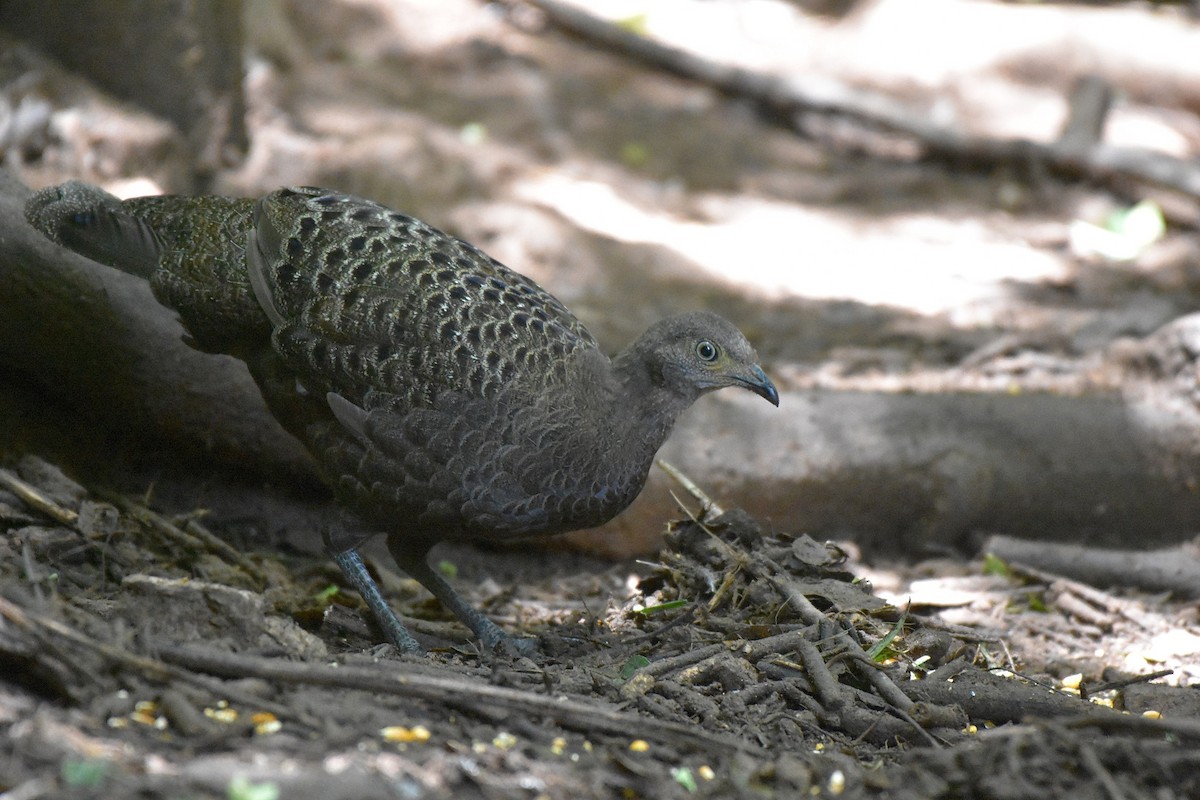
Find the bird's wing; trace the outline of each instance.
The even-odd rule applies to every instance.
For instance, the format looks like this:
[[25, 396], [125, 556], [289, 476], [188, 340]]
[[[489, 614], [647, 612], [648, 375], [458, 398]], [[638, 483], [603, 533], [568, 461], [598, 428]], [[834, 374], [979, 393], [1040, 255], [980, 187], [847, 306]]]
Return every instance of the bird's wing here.
[[274, 346], [311, 389], [336, 392], [361, 405], [372, 391], [409, 407], [427, 406], [437, 394], [448, 391], [483, 398], [516, 381], [534, 378], [552, 384], [567, 355], [597, 345], [588, 331], [559, 301], [528, 278], [515, 273], [476, 248], [412, 218], [366, 200], [311, 188], [282, 189], [258, 201], [247, 249], [250, 280], [260, 305], [275, 325]]

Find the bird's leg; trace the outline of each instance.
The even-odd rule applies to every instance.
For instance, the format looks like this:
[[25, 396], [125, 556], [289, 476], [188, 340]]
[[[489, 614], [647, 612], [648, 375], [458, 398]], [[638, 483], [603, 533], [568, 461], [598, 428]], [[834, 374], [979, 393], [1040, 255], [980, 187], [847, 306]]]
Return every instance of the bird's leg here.
[[402, 624], [383, 596], [376, 582], [368, 572], [356, 548], [352, 547], [338, 552], [330, 552], [331, 556], [347, 579], [359, 593], [379, 624], [388, 640], [403, 652], [422, 654], [426, 651], [407, 630]]
[[505, 651], [513, 655], [528, 655], [535, 647], [532, 639], [513, 639], [481, 612], [463, 599], [443, 577], [429, 566], [427, 559], [428, 547], [414, 546], [411, 540], [403, 540], [398, 537], [389, 537], [388, 542], [389, 549], [401, 569], [428, 589], [439, 601], [473, 632], [487, 652]]

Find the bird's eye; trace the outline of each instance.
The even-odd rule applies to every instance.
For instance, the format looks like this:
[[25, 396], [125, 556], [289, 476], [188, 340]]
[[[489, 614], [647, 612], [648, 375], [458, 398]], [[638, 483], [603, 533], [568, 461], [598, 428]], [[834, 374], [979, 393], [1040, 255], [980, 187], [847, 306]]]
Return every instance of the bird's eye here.
[[696, 344], [696, 354], [703, 362], [711, 362], [715, 361], [718, 355], [718, 347], [708, 340], [702, 340]]

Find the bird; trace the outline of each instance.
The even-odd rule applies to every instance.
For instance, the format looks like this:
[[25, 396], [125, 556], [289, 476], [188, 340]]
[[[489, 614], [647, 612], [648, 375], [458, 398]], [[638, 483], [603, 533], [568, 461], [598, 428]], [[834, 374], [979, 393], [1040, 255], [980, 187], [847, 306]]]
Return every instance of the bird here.
[[94, 185], [72, 181], [37, 191], [24, 207], [27, 221], [49, 239], [92, 260], [147, 280], [156, 299], [179, 315], [188, 345], [205, 352], [229, 354], [245, 362], [273, 416], [308, 448], [344, 514], [322, 532], [325, 549], [374, 616], [386, 638], [403, 652], [425, 652], [391, 608], [361, 559], [359, 546], [382, 533], [399, 568], [423, 585], [470, 629], [486, 651], [525, 652], [518, 642], [460, 596], [428, 562], [429, 550], [440, 541], [502, 542], [599, 526], [625, 509], [642, 490], [656, 453], [680, 416], [699, 396], [724, 387], [742, 387], [779, 406], [779, 394], [742, 331], [715, 313], [694, 310], [663, 318], [610, 360], [584, 325], [553, 294], [466, 242], [373, 201], [317, 187], [284, 187], [258, 198], [162, 195], [121, 200]]

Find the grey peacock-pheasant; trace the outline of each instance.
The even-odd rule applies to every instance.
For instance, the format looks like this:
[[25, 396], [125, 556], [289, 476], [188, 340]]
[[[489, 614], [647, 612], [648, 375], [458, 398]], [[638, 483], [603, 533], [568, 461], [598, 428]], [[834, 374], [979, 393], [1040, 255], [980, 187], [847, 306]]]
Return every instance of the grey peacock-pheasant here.
[[642, 489], [654, 457], [680, 414], [704, 393], [727, 386], [743, 387], [778, 405], [777, 390], [758, 365], [755, 352], [737, 328], [711, 312], [686, 313], [659, 321], [610, 361], [587, 330], [555, 297], [469, 244], [373, 202], [317, 188], [283, 188], [258, 200], [171, 196], [120, 200], [91, 185], [72, 182], [40, 191], [26, 205], [26, 217], [41, 233], [88, 258], [147, 279], [159, 301], [178, 312], [195, 348], [234, 355], [246, 362], [271, 411], [313, 454], [347, 514], [345, 525], [326, 531], [325, 545], [394, 644], [406, 651], [422, 650], [385, 601], [356, 550], [366, 538], [384, 532], [397, 563], [459, 617], [489, 650], [511, 644], [506, 634], [458, 595], [426, 562], [429, 549], [442, 539], [491, 540], [559, 533], [599, 525], [624, 510]]

